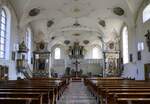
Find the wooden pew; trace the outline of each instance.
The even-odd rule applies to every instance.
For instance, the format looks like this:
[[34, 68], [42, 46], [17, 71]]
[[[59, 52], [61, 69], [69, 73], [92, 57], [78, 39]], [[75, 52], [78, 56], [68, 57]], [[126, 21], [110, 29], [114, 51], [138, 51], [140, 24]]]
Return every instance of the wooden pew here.
[[[26, 92], [30, 92], [35, 93], [40, 92], [44, 93], [42, 92], [47, 93], [47, 95], [51, 95], [54, 96], [56, 94], [54, 93], [55, 89], [54, 87], [39, 86], [34, 85], [34, 86], [30, 84], [24, 83], [25, 84], [21, 83], [17, 84], [15, 82], [14, 86], [13, 84], [9, 84], [8, 82], [8, 86], [6, 83], [6, 85], [2, 87], [3, 86], [0, 87], [1, 91], [9, 92], [7, 91], [15, 93], [18, 92], [24, 92], [22, 93]], [[53, 97], [53, 101], [54, 99], [54, 97]], [[52, 101], [52, 98], [51, 99]]]
[[[150, 97], [150, 96], [146, 96], [143, 94], [150, 95], [150, 89], [143, 89], [142, 87], [140, 88], [131, 89], [129, 88], [118, 88], [120, 89], [117, 88], [113, 89], [115, 88], [111, 89], [108, 89], [104, 91], [106, 92], [101, 95], [106, 99], [107, 99], [105, 103], [112, 104], [117, 104], [118, 99], [121, 98], [126, 98], [126, 101], [128, 97], [129, 98], [134, 98], [132, 99], [136, 98], [140, 98], [141, 100], [141, 98]], [[128, 99], [129, 100], [131, 99]]]
[[[143, 102], [149, 102], [150, 95], [149, 97], [150, 91], [150, 84], [149, 82], [141, 81], [128, 80], [112, 79], [98, 78], [92, 79], [86, 79], [86, 82], [85, 82], [90, 90], [94, 93], [94, 95], [101, 98], [101, 104], [105, 98], [105, 103], [108, 104], [123, 104], [118, 102], [125, 101], [141, 101], [141, 98]], [[127, 96], [129, 97], [124, 97]]]
[[33, 78], [30, 80], [33, 80], [37, 82], [42, 80], [42, 81], [46, 80], [45, 81], [49, 80], [50, 81], [56, 81], [54, 82], [59, 83], [59, 85], [57, 89], [57, 93], [56, 91], [57, 95], [56, 93], [58, 100], [63, 93], [66, 88], [69, 84], [69, 79], [67, 78], [46, 78], [42, 79], [38, 78]]
[[30, 104], [32, 101], [37, 100], [38, 101], [37, 104], [43, 104], [43, 95], [47, 93], [33, 92], [35, 93], [31, 92], [12, 92], [8, 91], [6, 92], [0, 92], [0, 100], [4, 100], [2, 101], [9, 100], [17, 100], [21, 101], [19, 100], [27, 101], [27, 104]]
[[[59, 94], [59, 90], [63, 84], [64, 87], [65, 83], [64, 80], [59, 81], [54, 79], [52, 80], [32, 80], [16, 81], [0, 81], [0, 99], [5, 97], [6, 100], [13, 99], [20, 100], [18, 99], [22, 100], [20, 99], [25, 99], [25, 96], [28, 95], [30, 100], [34, 98], [34, 96], [29, 96], [32, 95], [38, 95], [39, 93], [40, 97], [40, 100], [41, 104], [42, 104], [43, 96], [47, 96], [48, 100], [47, 103], [52, 104], [56, 104], [57, 96], [58, 92]], [[26, 95], [21, 98], [17, 97], [15, 99], [15, 96], [19, 96], [20, 95]], [[7, 97], [4, 95], [12, 95], [8, 97]], [[27, 97], [26, 100], [28, 100]]]
[[113, 98], [115, 99], [111, 99], [113, 100], [108, 102], [109, 104], [113, 103], [111, 104], [122, 104], [124, 102], [127, 104], [129, 103], [127, 102], [132, 102], [130, 103], [134, 104], [134, 101], [144, 104], [149, 104], [150, 102], [150, 91], [144, 92], [146, 91], [142, 91], [138, 92], [138, 91], [131, 92], [125, 91], [127, 92], [122, 92], [116, 93], [116, 91], [113, 95], [115, 96]]

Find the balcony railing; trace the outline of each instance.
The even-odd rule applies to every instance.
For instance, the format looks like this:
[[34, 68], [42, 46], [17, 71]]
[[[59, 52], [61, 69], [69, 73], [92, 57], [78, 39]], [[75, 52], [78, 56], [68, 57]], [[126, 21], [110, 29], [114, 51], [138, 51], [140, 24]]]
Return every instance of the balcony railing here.
[[[81, 60], [77, 60], [82, 64], [98, 64], [103, 65], [104, 64], [104, 60], [102, 59], [79, 59]], [[54, 60], [52, 65], [55, 66], [63, 66], [66, 64], [64, 63], [69, 64], [70, 64], [74, 62], [75, 61], [69, 60], [59, 59], [61, 60]], [[66, 62], [65, 63], [65, 61], [66, 61]], [[72, 61], [72, 62], [71, 63], [71, 61]]]

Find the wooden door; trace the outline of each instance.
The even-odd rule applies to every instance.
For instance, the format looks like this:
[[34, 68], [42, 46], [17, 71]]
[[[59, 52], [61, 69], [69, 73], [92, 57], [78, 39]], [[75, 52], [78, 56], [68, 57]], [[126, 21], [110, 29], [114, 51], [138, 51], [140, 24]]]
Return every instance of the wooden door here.
[[144, 66], [145, 72], [145, 80], [150, 80], [150, 62], [149, 64], [145, 64]]

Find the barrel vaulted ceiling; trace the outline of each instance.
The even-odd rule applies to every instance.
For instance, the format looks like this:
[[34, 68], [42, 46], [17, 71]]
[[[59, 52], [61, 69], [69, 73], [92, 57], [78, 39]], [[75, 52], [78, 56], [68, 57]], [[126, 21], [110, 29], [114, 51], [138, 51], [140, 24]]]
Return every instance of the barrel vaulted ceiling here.
[[[144, 0], [9, 0], [10, 2], [13, 6], [16, 12], [19, 22], [20, 27], [23, 27], [30, 23], [38, 40], [39, 38], [49, 42], [55, 41], [52, 43], [54, 44], [58, 42], [62, 43], [66, 40], [75, 41], [81, 41], [88, 40], [92, 43], [94, 41], [100, 42], [98, 37], [102, 37], [105, 41], [109, 41], [115, 37], [115, 35], [119, 35], [120, 33], [121, 28], [124, 23], [130, 23], [132, 27], [132, 25], [134, 25], [137, 13], [140, 7]], [[120, 7], [124, 10], [124, 14], [120, 16], [115, 14], [113, 11], [115, 7]], [[38, 15], [34, 16], [29, 16], [29, 12], [34, 8], [38, 8], [40, 11]], [[49, 20], [50, 22], [50, 26], [48, 27], [47, 25]], [[75, 34], [79, 34], [78, 36]], [[53, 23], [51, 23], [52, 20]]]

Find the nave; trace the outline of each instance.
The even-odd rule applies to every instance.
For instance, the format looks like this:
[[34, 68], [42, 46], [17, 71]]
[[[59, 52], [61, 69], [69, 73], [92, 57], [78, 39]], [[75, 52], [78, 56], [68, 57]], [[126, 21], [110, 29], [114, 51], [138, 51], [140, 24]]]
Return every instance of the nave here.
[[96, 98], [90, 94], [92, 93], [90, 92], [89, 91], [86, 86], [85, 86], [83, 82], [71, 82], [67, 88], [64, 92], [62, 96], [58, 102], [57, 104], [97, 104]]
[[150, 0], [0, 0], [0, 104], [150, 104]]
[[150, 104], [150, 83], [147, 81], [139, 81], [128, 79], [124, 79], [120, 77], [109, 77], [105, 78], [99, 77], [92, 77], [88, 78], [85, 78], [81, 80], [73, 80], [72, 82], [72, 78], [66, 78], [60, 79], [56, 78], [42, 79], [19, 80], [15, 81], [16, 80], [10, 81], [0, 81], [0, 104]]

